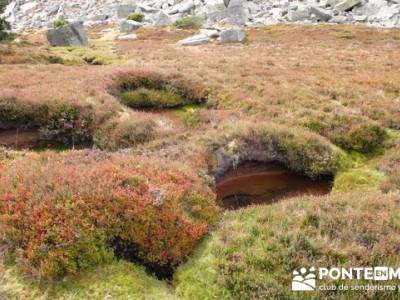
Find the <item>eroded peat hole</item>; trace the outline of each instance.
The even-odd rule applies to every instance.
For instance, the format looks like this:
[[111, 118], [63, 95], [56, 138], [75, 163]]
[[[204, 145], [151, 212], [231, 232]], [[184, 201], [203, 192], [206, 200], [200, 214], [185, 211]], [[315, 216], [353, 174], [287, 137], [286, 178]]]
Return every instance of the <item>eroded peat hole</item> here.
[[201, 84], [185, 79], [181, 76], [175, 75], [168, 76], [150, 72], [128, 72], [119, 74], [111, 87], [110, 92], [120, 100], [120, 102], [133, 109], [141, 111], [158, 111], [183, 107], [189, 105], [204, 104], [207, 99], [207, 93]]
[[8, 148], [19, 149], [24, 149], [28, 148], [29, 149], [33, 148], [38, 147], [39, 139], [40, 139], [39, 134], [39, 130], [35, 129], [9, 129], [7, 130], [0, 130], [0, 145]]
[[217, 182], [216, 191], [219, 204], [226, 209], [236, 209], [250, 205], [269, 204], [288, 197], [304, 195], [322, 195], [327, 194], [331, 191], [334, 179], [330, 176], [321, 176], [315, 179], [311, 179], [305, 175], [291, 171], [279, 163], [275, 162], [264, 163], [264, 162], [249, 161], [227, 171]]

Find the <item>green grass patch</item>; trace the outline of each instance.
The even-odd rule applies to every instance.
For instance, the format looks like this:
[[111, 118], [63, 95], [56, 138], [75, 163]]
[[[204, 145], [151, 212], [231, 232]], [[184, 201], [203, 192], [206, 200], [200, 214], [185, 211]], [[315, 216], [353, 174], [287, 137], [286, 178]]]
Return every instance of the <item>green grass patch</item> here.
[[[301, 267], [352, 267], [356, 265], [397, 265], [400, 261], [400, 254], [392, 250], [400, 236], [398, 196], [393, 195], [389, 196], [376, 192], [338, 194], [322, 197], [303, 197], [267, 206], [260, 206], [226, 213], [220, 227], [211, 237], [198, 256], [194, 256], [177, 274], [177, 295], [185, 295], [187, 299], [231, 299], [243, 300], [252, 299], [308, 299], [309, 295], [291, 291], [292, 271]], [[317, 289], [312, 295], [312, 299], [353, 299], [378, 298], [381, 292], [359, 291], [325, 291]], [[392, 294], [385, 292], [386, 299], [396, 299], [397, 291]], [[329, 283], [325, 280], [318, 280], [318, 286]], [[360, 281], [356, 284], [367, 284], [367, 281]], [[205, 289], [204, 295], [200, 294]]]
[[126, 91], [121, 93], [121, 99], [124, 104], [132, 108], [153, 108], [157, 109], [168, 108], [173, 108], [183, 106], [188, 102], [181, 95], [177, 94], [174, 90], [170, 89], [159, 90], [153, 89], [149, 89], [143, 87], [132, 91]]
[[5, 295], [7, 299], [95, 299], [103, 300], [108, 294], [114, 299], [157, 299], [168, 300], [177, 299], [173, 294], [172, 290], [165, 282], [159, 281], [153, 277], [146, 274], [142, 267], [123, 261], [115, 261], [115, 262], [93, 268], [73, 277], [68, 277], [64, 281], [44, 284], [37, 284], [22, 276], [16, 267], [8, 265], [0, 264], [0, 271], [3, 275], [0, 278], [0, 295]]
[[142, 22], [144, 19], [145, 15], [141, 13], [134, 13], [130, 14], [127, 18], [127, 20], [130, 20], [138, 22]]
[[200, 28], [203, 22], [203, 19], [199, 17], [193, 16], [188, 16], [190, 17], [185, 17], [176, 21], [175, 21], [174, 25], [176, 28], [183, 29], [196, 29]]
[[385, 175], [377, 170], [366, 168], [356, 168], [338, 174], [335, 179], [333, 191], [337, 191], [346, 192], [356, 190], [378, 190], [380, 186], [385, 179]]
[[175, 116], [183, 122], [186, 127], [192, 129], [198, 127], [201, 122], [201, 106], [188, 105], [178, 109], [174, 112]]

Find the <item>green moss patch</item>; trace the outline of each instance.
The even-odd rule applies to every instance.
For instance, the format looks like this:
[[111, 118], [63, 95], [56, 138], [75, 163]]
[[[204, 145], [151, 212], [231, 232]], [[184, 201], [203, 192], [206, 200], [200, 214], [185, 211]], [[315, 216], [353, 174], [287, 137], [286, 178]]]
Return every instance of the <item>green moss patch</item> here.
[[335, 180], [334, 189], [335, 191], [339, 191], [346, 192], [356, 190], [378, 190], [380, 186], [385, 179], [385, 175], [377, 170], [366, 168], [355, 168], [357, 169], [352, 169], [339, 174], [337, 176]]

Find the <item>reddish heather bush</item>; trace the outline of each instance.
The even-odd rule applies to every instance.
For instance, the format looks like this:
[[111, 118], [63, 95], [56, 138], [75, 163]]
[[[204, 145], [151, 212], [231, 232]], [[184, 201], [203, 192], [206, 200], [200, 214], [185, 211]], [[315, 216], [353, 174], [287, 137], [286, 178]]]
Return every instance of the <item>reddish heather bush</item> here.
[[217, 210], [212, 192], [202, 185], [202, 181], [189, 170], [160, 161], [156, 162], [142, 158], [122, 155], [110, 155], [102, 152], [85, 151], [59, 155], [48, 153], [41, 154], [35, 159], [20, 159], [13, 162], [0, 174], [0, 227], [4, 227], [3, 238], [11, 250], [21, 253], [18, 261], [28, 272], [41, 278], [54, 278], [75, 272], [90, 265], [97, 264], [112, 258], [112, 249], [109, 242], [117, 239], [137, 250], [137, 258], [148, 263], [173, 266], [183, 261], [216, 218]]

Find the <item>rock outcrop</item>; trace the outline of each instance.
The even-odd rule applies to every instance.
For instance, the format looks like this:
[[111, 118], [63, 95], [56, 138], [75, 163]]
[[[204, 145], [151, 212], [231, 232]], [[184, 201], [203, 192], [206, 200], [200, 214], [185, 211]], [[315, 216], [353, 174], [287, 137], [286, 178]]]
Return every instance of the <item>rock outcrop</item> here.
[[86, 26], [107, 23], [119, 23], [126, 19], [128, 15], [134, 12], [145, 14], [144, 25], [166, 26], [186, 16], [198, 16], [204, 19], [206, 24], [221, 23], [230, 25], [249, 26], [260, 26], [273, 24], [294, 22], [307, 23], [327, 22], [334, 23], [365, 23], [372, 26], [391, 27], [400, 27], [400, 0], [135, 0], [19, 0], [10, 2], [3, 14], [11, 24], [14, 30], [21, 31], [50, 27], [53, 20], [60, 16], [64, 16], [69, 20], [82, 20]]
[[82, 23], [83, 22], [75, 22], [73, 23], [67, 24], [59, 28], [51, 29], [47, 31], [47, 38], [51, 46], [79, 47], [86, 47], [89, 45], [86, 31]]

